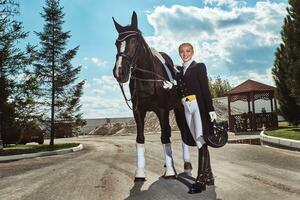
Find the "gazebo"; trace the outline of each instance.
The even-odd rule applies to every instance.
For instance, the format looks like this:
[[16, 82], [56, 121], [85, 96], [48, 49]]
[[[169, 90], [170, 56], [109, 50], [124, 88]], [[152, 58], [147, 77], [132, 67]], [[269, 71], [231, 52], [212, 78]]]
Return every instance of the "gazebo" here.
[[[247, 131], [255, 131], [264, 127], [267, 128], [273, 128], [278, 127], [277, 112], [276, 114], [277, 106], [276, 100], [274, 97], [274, 87], [261, 83], [254, 81], [249, 79], [241, 84], [232, 89], [226, 93], [228, 97], [228, 106], [229, 126], [229, 130], [234, 132]], [[237, 114], [231, 115], [231, 103], [239, 100], [243, 101], [248, 103], [248, 113], [245, 112], [241, 114]], [[269, 100], [270, 103], [271, 112], [267, 112], [263, 108], [261, 113], [255, 113], [255, 100], [260, 100], [258, 99]], [[252, 106], [249, 105], [251, 101]], [[273, 105], [274, 101], [275, 111]]]

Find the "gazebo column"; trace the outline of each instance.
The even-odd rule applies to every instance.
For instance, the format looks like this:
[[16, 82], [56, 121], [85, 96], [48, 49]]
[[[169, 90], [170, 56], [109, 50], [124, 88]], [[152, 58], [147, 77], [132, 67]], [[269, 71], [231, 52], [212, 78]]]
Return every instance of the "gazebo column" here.
[[[245, 129], [248, 129], [248, 125], [250, 126], [251, 131], [252, 129], [252, 120], [253, 122], [252, 117], [253, 117], [252, 114], [251, 115], [251, 117], [249, 113], [251, 113], [250, 111], [251, 111], [250, 103], [251, 99], [249, 92], [247, 95], [248, 110], [248, 112], [246, 116], [247, 116], [245, 120], [246, 120], [247, 128]], [[249, 125], [248, 123], [247, 121], [249, 118], [250, 122]]]
[[229, 94], [228, 97], [228, 121], [229, 125], [228, 123], [229, 127], [229, 130], [232, 131], [233, 131], [232, 123], [231, 118], [231, 108], [230, 104], [231, 100], [231, 96]]
[[251, 110], [250, 107], [250, 97], [248, 93], [247, 97], [248, 107], [248, 112], [249, 114]]
[[271, 107], [271, 111], [273, 114], [273, 98], [270, 99]]
[[275, 96], [274, 98], [275, 112], [274, 111], [275, 117], [275, 127], [278, 128], [278, 119], [277, 112], [278, 114], [277, 109], [277, 102]]
[[251, 129], [255, 131], [257, 130], [256, 123], [255, 108], [255, 103], [254, 92], [251, 92], [252, 107], [253, 110], [252, 115], [252, 125]]

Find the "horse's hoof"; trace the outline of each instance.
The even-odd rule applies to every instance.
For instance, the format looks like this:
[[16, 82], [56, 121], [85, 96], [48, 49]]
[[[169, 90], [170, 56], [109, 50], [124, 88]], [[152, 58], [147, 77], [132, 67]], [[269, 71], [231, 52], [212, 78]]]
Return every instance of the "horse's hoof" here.
[[146, 181], [146, 178], [142, 177], [135, 177], [134, 182], [142, 182]]
[[146, 181], [146, 174], [144, 168], [137, 168], [135, 172], [135, 178], [134, 182], [137, 182]]

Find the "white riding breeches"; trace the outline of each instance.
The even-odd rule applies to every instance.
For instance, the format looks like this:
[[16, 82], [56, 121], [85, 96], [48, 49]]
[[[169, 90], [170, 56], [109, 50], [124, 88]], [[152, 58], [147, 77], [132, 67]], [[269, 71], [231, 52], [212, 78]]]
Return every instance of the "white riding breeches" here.
[[186, 101], [186, 98], [182, 98], [182, 103], [184, 107], [186, 120], [193, 138], [194, 138], [195, 141], [198, 148], [199, 150], [205, 142], [203, 136], [203, 131], [201, 117], [199, 109], [197, 102], [197, 100], [195, 99], [191, 101]]

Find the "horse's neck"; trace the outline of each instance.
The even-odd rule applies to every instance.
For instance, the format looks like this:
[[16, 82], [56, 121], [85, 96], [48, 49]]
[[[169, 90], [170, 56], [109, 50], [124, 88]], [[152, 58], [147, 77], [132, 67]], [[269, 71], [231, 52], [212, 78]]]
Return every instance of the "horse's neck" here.
[[[158, 78], [153, 74], [157, 74], [156, 68], [155, 67], [157, 63], [156, 60], [155, 56], [152, 54], [151, 50], [145, 41], [144, 40], [141, 46], [136, 64], [136, 67], [146, 70], [146, 71], [137, 70], [135, 75], [140, 79], [150, 80], [148, 81], [137, 81], [134, 79], [131, 80], [132, 86], [131, 92], [133, 93], [133, 90], [135, 90], [137, 96], [143, 98], [151, 96], [149, 95], [154, 95], [156, 94], [156, 90], [158, 86], [154, 80]], [[152, 80], [154, 81], [149, 81]]]
[[143, 42], [142, 48], [140, 52], [140, 56], [138, 57], [137, 64], [138, 67], [143, 69], [152, 70], [153, 68], [154, 63], [153, 62], [154, 57], [149, 46], [148, 46], [146, 42]]

